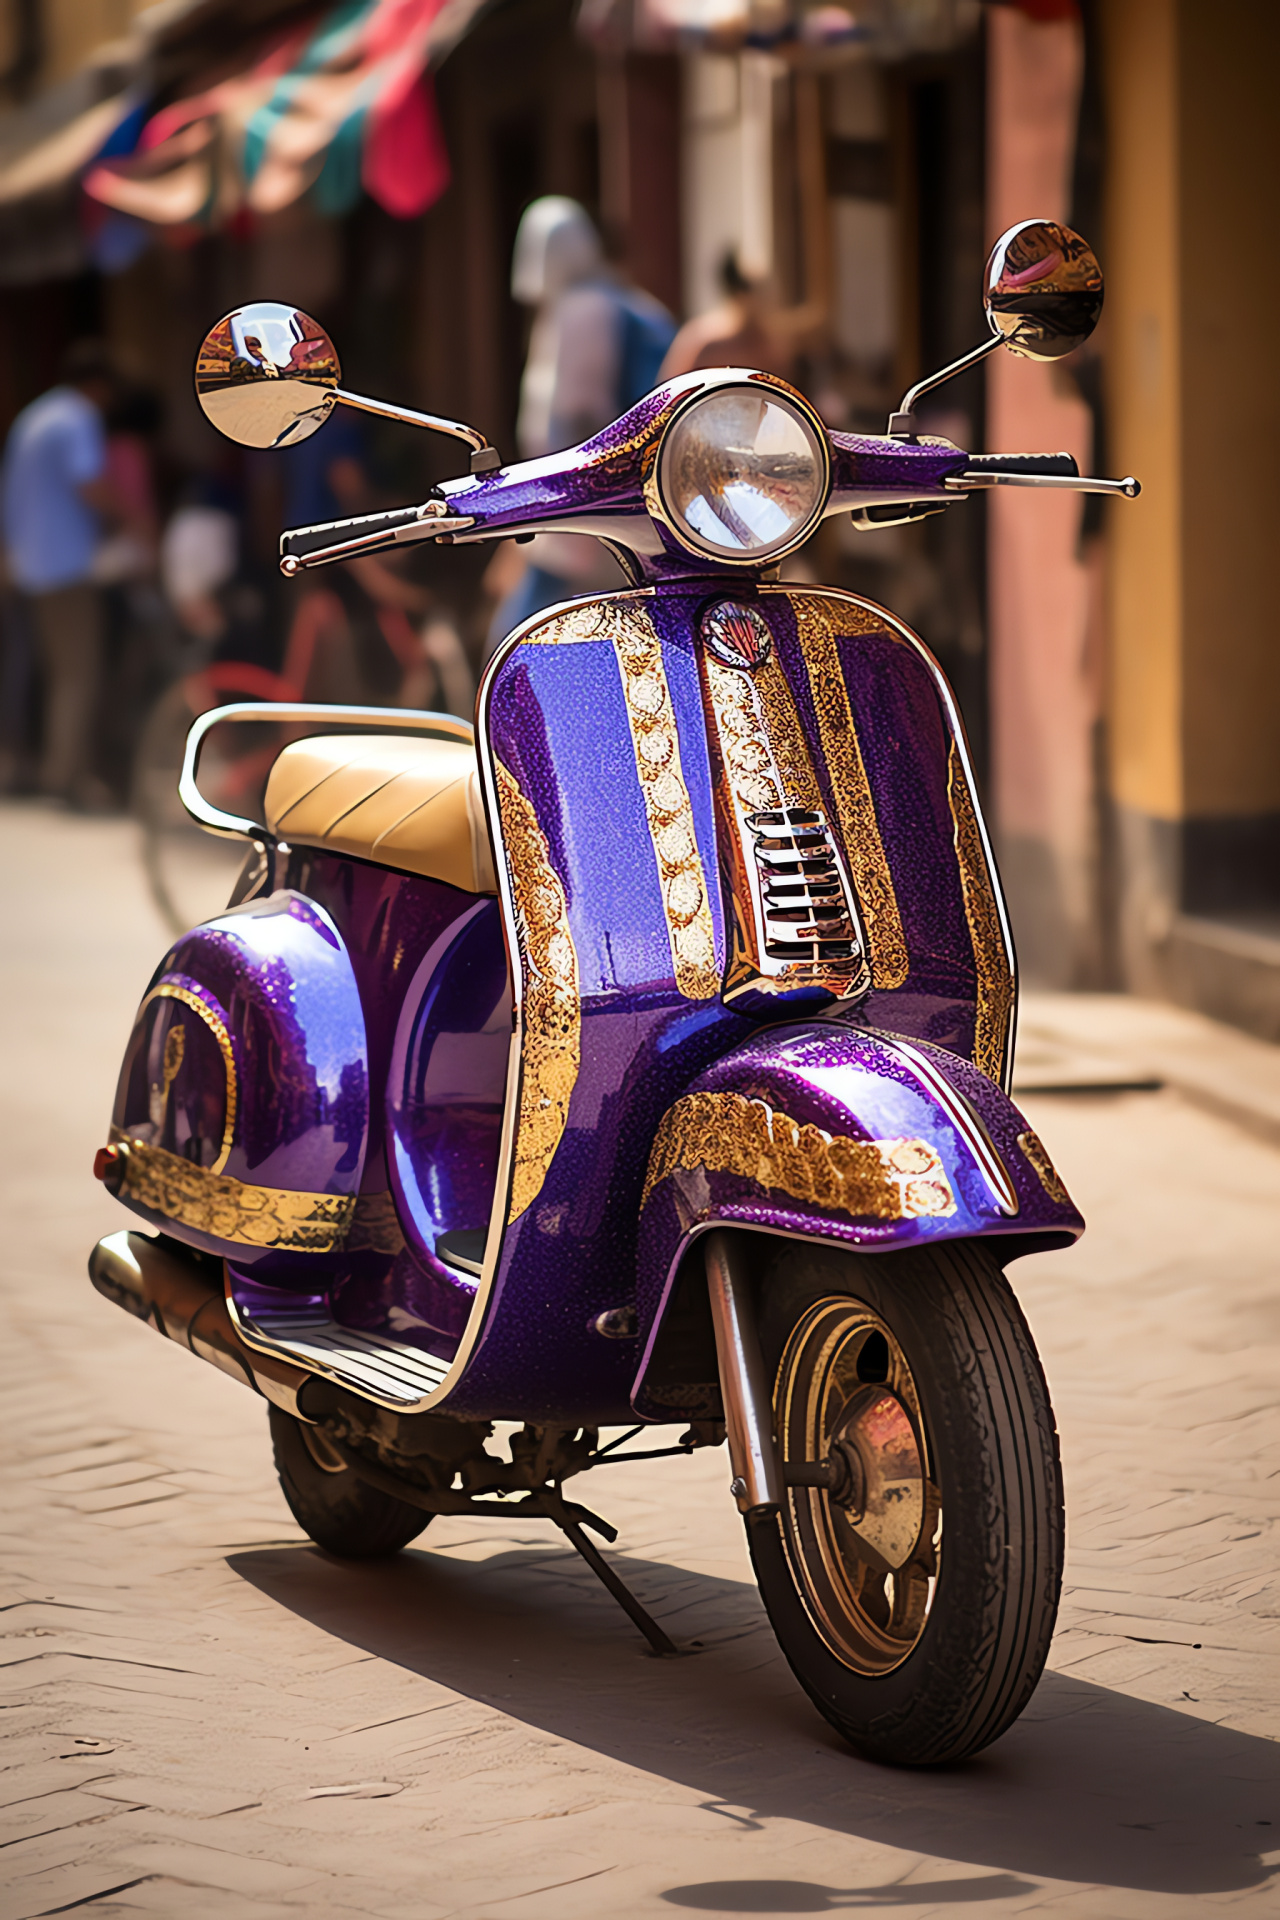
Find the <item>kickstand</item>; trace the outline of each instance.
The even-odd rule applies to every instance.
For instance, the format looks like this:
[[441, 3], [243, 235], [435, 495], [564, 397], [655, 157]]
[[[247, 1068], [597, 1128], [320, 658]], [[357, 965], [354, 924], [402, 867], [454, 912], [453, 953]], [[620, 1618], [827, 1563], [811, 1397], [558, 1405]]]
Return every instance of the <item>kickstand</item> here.
[[679, 1650], [609, 1565], [575, 1519], [565, 1509], [563, 1501], [558, 1496], [553, 1500], [547, 1500], [545, 1510], [645, 1637], [656, 1655], [677, 1656]]

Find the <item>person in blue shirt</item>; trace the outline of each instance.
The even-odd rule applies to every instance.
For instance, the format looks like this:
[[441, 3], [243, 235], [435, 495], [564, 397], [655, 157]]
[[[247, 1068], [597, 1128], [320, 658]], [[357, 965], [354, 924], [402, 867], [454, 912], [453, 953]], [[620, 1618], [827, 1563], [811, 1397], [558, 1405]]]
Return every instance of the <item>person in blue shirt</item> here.
[[36, 639], [43, 682], [43, 734], [38, 781], [42, 792], [83, 808], [101, 805], [106, 793], [93, 768], [94, 727], [101, 689], [103, 642], [102, 596], [91, 575], [104, 524], [115, 518], [107, 479], [104, 415], [114, 384], [105, 350], [92, 340], [73, 344], [63, 361], [60, 383], [20, 412], [8, 434], [0, 483], [0, 516], [9, 582], [24, 602]]

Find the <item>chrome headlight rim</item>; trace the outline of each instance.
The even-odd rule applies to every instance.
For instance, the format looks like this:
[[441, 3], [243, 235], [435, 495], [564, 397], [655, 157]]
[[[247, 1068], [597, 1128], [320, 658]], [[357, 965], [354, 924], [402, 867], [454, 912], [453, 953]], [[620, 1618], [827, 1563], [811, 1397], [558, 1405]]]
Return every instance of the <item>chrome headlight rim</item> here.
[[[833, 485], [833, 456], [826, 423], [804, 395], [780, 377], [755, 370], [731, 368], [707, 373], [679, 402], [663, 425], [644, 486], [646, 511], [684, 551], [722, 566], [752, 571], [771, 566], [804, 544], [823, 518]], [[674, 430], [690, 413], [711, 396], [735, 388], [756, 392], [763, 386], [776, 401], [794, 413], [811, 432], [820, 461], [821, 476], [810, 515], [786, 537], [750, 552], [736, 552], [704, 539], [686, 527], [677, 511], [667, 500], [664, 490], [664, 453]]]

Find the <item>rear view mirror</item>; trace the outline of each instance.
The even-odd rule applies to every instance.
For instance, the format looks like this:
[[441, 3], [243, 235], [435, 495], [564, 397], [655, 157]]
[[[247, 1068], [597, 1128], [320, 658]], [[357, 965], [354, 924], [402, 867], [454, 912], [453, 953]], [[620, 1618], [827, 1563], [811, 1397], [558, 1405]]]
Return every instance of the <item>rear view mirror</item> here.
[[239, 444], [255, 448], [278, 448], [304, 440], [324, 424], [337, 400], [341, 372], [337, 352], [324, 329], [306, 314], [284, 304], [260, 301], [228, 313], [207, 335], [196, 358], [195, 387], [200, 406], [216, 430]]
[[1047, 220], [1028, 220], [1011, 228], [999, 238], [988, 260], [984, 298], [989, 325], [1013, 354], [1039, 361], [1053, 361], [1074, 351], [1091, 335], [1101, 313], [1104, 294], [1102, 274], [1095, 255], [1084, 240], [1069, 228]]

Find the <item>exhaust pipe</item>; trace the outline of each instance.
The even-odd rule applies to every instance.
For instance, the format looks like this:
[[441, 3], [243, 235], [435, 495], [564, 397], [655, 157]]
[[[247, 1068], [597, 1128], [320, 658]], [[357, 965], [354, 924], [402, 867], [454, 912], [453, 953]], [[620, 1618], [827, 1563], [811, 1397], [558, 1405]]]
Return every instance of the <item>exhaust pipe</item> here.
[[104, 1297], [293, 1415], [305, 1419], [298, 1406], [298, 1392], [313, 1377], [309, 1372], [246, 1347], [232, 1321], [221, 1282], [221, 1263], [185, 1257], [151, 1236], [134, 1231], [117, 1231], [97, 1243], [89, 1258], [89, 1273], [93, 1286]]

